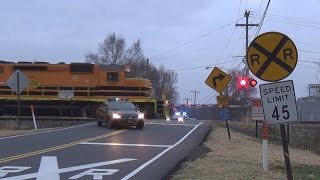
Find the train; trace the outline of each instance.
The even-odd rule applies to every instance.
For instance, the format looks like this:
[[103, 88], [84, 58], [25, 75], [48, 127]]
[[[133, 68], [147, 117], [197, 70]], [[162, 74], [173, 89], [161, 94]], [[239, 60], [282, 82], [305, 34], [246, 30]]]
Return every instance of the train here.
[[[28, 108], [30, 104], [39, 109], [37, 114], [52, 115], [57, 112], [51, 109], [62, 109], [70, 107], [76, 107], [73, 112], [79, 116], [87, 116], [91, 117], [95, 116], [95, 110], [99, 104], [110, 98], [124, 98], [138, 106], [145, 114], [146, 118], [164, 117], [168, 104], [168, 100], [152, 98], [152, 85], [150, 80], [141, 78], [127, 78], [130, 71], [130, 66], [124, 65], [114, 65], [116, 64], [105, 65], [86, 63], [73, 63], [67, 64], [63, 62], [55, 64], [44, 62], [32, 62], [22, 61], [16, 62], [0, 61], [0, 111], [2, 115], [9, 115], [16, 112], [17, 106], [17, 94], [8, 86], [8, 80], [18, 69], [29, 81], [27, 87], [20, 93], [21, 105], [25, 109], [22, 113], [28, 114]], [[72, 92], [72, 98], [61, 98], [59, 94], [67, 91]]]

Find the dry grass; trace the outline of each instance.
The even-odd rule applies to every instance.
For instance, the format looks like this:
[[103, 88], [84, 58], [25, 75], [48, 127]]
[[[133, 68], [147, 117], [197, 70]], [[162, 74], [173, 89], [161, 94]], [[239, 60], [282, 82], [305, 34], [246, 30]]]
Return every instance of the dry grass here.
[[[175, 174], [174, 179], [286, 179], [283, 154], [281, 146], [269, 145], [269, 166], [270, 170], [265, 173], [262, 169], [262, 143], [258, 140], [240, 133], [238, 133], [231, 131], [232, 140], [229, 140], [225, 129], [221, 127], [214, 127], [207, 140], [204, 145], [212, 150], [203, 158], [199, 158], [192, 162], [187, 162], [183, 164], [181, 170]], [[291, 157], [291, 163], [293, 167], [293, 171], [295, 171], [295, 167], [302, 167], [306, 166], [310, 167], [314, 167], [314, 171], [320, 171], [320, 156], [307, 151], [293, 149], [289, 149]], [[294, 173], [295, 179], [312, 179], [320, 178], [320, 177], [314, 177], [311, 173], [315, 174], [318, 172], [308, 172], [307, 176], [298, 177], [298, 175]], [[301, 168], [296, 170], [300, 172]]]
[[37, 129], [25, 130], [14, 130], [0, 129], [0, 137], [5, 136], [10, 136], [14, 135], [25, 134], [35, 132], [39, 132], [49, 130], [56, 129], [58, 128], [45, 128], [43, 129], [39, 129], [35, 130]]

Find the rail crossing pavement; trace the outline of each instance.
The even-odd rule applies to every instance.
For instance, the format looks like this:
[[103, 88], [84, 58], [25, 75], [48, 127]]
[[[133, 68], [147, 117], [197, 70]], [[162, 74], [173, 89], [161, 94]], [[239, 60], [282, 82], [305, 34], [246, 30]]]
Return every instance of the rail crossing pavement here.
[[[98, 127], [93, 124], [84, 125], [73, 128], [67, 128], [60, 130], [52, 130], [45, 132], [9, 137], [0, 139], [0, 143], [1, 147], [6, 147], [0, 149], [0, 179], [10, 180], [11, 179], [35, 179], [39, 180], [44, 179], [107, 179], [162, 179], [183, 159], [187, 156], [191, 149], [200, 144], [209, 130], [208, 122], [194, 121], [190, 121], [184, 124], [161, 122], [146, 123], [144, 130], [129, 129], [121, 130], [110, 130], [104, 127]], [[47, 138], [51, 138], [50, 142]]]

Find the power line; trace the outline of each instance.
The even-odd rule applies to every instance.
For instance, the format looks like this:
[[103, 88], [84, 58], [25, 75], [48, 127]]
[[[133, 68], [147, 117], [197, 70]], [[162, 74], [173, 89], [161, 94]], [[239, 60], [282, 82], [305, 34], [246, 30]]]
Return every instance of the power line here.
[[[179, 69], [174, 69], [173, 71], [189, 70], [196, 69], [202, 69], [210, 66], [212, 65], [207, 65], [205, 66], [198, 66], [185, 68]], [[214, 64], [214, 66], [223, 64], [227, 64], [227, 63], [241, 60], [242, 59], [237, 59], [235, 60], [234, 60], [227, 62], [222, 63]]]
[[[259, 14], [263, 1], [264, 0], [261, 0], [257, 13], [258, 14]], [[256, 14], [253, 19], [253, 22], [255, 22], [255, 21], [258, 16]]]
[[312, 53], [320, 54], [320, 51], [314, 51], [301, 49], [299, 51], [305, 52]]
[[199, 104], [206, 104], [203, 102], [207, 102], [205, 100], [209, 98], [211, 94], [212, 95], [214, 92], [210, 92], [207, 96], [200, 101], [201, 103]]
[[239, 19], [240, 12], [241, 6], [241, 4], [242, 0], [240, 0], [240, 2], [238, 12], [237, 19]]
[[319, 70], [319, 68], [307, 66], [299, 63], [299, 65], [300, 65], [306, 68], [314, 69]]
[[232, 24], [230, 23], [225, 25], [224, 25], [216, 29], [215, 30], [208, 33], [202, 35], [191, 40], [185, 42], [177, 46], [170, 49], [164, 51], [156, 55], [151, 57], [150, 59], [154, 60], [155, 59], [163, 55], [164, 54], [166, 54], [175, 50], [188, 44], [189, 44], [194, 41], [208, 36], [213, 33], [222, 29], [223, 29], [228, 26]]
[[271, 20], [272, 21], [284, 23], [289, 24], [300, 26], [307, 27], [311, 28], [320, 29], [320, 26], [316, 26], [308, 24], [299, 23], [287, 21], [284, 20], [271, 18], [267, 17], [267, 20]]
[[258, 29], [255, 35], [255, 37], [257, 37], [262, 27], [262, 25], [264, 21], [268, 8], [271, 0], [268, 0], [268, 2], [265, 10], [262, 17], [258, 27]]
[[312, 20], [311, 20], [300, 18], [285, 16], [271, 14], [267, 14], [268, 16], [268, 17], [272, 18], [285, 20], [290, 21], [292, 21], [304, 23], [315, 24], [320, 25], [320, 21]]
[[[235, 26], [231, 34], [230, 38], [229, 38], [227, 43], [223, 50], [223, 52], [225, 52], [224, 51], [228, 46], [232, 38], [236, 28]], [[219, 63], [220, 59], [221, 59], [222, 55], [221, 55], [218, 60], [217, 63]], [[223, 54], [223, 53], [222, 53], [222, 54]]]

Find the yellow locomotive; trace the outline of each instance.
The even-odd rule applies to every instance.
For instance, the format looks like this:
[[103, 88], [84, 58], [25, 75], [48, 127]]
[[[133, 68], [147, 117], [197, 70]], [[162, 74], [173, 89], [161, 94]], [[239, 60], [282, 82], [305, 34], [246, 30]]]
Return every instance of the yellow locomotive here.
[[151, 98], [151, 94], [152, 88], [149, 80], [140, 78], [127, 78], [126, 76], [130, 71], [130, 67], [123, 65], [101, 65], [86, 63], [74, 63], [68, 64], [62, 63], [54, 64], [50, 64], [46, 62], [20, 62], [16, 63], [0, 61], [0, 105], [2, 105], [2, 113], [8, 112], [7, 107], [15, 105], [16, 95], [11, 88], [7, 86], [7, 81], [16, 70], [20, 70], [30, 81], [29, 86], [19, 95], [24, 105], [53, 106], [70, 105], [70, 99], [59, 99], [59, 92], [67, 90], [72, 91], [74, 95], [72, 99], [72, 105], [76, 106], [92, 115], [97, 104], [111, 98], [124, 98], [138, 105], [142, 111], [145, 111], [146, 116], [150, 118], [158, 114], [163, 114], [163, 101]]

